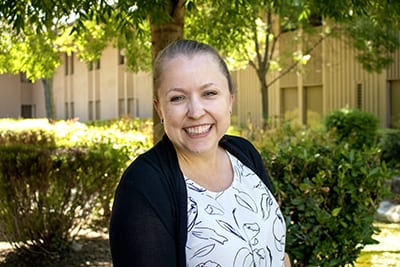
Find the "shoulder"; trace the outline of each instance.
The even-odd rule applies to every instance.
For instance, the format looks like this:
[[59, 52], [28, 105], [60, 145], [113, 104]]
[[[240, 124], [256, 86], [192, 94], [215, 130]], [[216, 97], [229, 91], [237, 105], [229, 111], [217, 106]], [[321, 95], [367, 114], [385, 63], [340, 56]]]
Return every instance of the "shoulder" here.
[[220, 143], [230, 144], [232, 145], [249, 146], [253, 146], [251, 143], [251, 142], [244, 138], [239, 136], [228, 135], [224, 135], [220, 141]]
[[174, 148], [169, 144], [169, 140], [163, 140], [158, 143], [152, 148], [146, 152], [137, 157], [128, 167], [123, 174], [121, 182], [124, 182], [124, 180], [131, 182], [139, 182], [143, 184], [152, 183], [159, 183], [164, 181], [170, 177], [173, 177], [179, 174], [179, 166]]
[[260, 154], [250, 141], [244, 138], [236, 136], [225, 135], [220, 142], [220, 146], [222, 147], [237, 158], [248, 167], [249, 167], [258, 174], [263, 169], [263, 165]]
[[181, 197], [181, 189], [184, 182], [183, 177], [180, 171], [174, 150], [168, 151], [169, 147], [164, 144], [159, 143], [146, 152], [136, 158], [128, 167], [124, 172], [118, 185], [115, 193], [114, 204], [114, 209], [134, 212], [138, 209], [142, 210], [146, 207], [157, 212], [160, 216], [171, 219], [172, 214], [174, 214], [175, 206], [177, 202], [176, 199]]
[[229, 135], [225, 135], [220, 141], [220, 145], [227, 150], [232, 153], [247, 154], [249, 157], [248, 153], [255, 154], [253, 153], [258, 154], [257, 150], [251, 142], [246, 139], [242, 137]]

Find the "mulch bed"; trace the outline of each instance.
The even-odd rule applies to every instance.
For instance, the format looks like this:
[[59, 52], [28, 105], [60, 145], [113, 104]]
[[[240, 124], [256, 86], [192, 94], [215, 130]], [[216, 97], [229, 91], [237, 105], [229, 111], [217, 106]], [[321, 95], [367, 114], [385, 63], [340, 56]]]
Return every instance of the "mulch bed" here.
[[64, 267], [79, 267], [83, 266], [104, 267], [112, 267], [111, 257], [108, 238], [108, 233], [104, 232], [87, 232], [82, 234], [81, 234], [77, 240], [76, 244], [78, 248], [65, 253], [56, 259], [48, 259], [29, 257], [20, 252], [13, 250], [6, 242], [0, 242], [0, 267], [47, 267], [51, 266]]

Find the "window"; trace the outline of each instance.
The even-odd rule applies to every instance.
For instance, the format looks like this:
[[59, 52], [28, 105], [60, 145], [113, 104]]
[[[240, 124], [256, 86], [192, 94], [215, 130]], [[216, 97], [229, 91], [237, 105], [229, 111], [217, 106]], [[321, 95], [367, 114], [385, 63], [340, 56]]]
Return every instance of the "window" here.
[[64, 118], [67, 119], [69, 118], [69, 106], [68, 102], [65, 102], [64, 105], [65, 110], [64, 111]]
[[125, 109], [125, 100], [122, 98], [121, 97], [118, 101], [118, 113], [119, 117], [121, 117], [125, 115], [126, 114]]
[[122, 51], [120, 51], [119, 54], [119, 63], [118, 61], [119, 65], [124, 65], [125, 63], [125, 57], [122, 53]]
[[26, 73], [22, 73], [21, 71], [20, 76], [20, 82], [23, 83], [32, 83], [32, 81], [27, 78]]
[[71, 56], [68, 56], [68, 54], [65, 54], [64, 60], [65, 70], [65, 75], [72, 75], [74, 72], [74, 53], [71, 53]]
[[100, 61], [100, 59], [96, 59], [98, 60], [95, 60], [95, 67], [98, 71], [99, 70], [101, 66]]
[[89, 61], [88, 67], [89, 71], [91, 71], [95, 68], [96, 70], [100, 69], [101, 65], [100, 64], [100, 59], [96, 59], [98, 60], [94, 60], [90, 62]]
[[70, 105], [70, 118], [74, 118], [75, 117], [74, 102], [71, 102]]
[[96, 100], [95, 110], [95, 114], [96, 118], [94, 119], [99, 120], [100, 118], [100, 100]]
[[21, 117], [24, 118], [33, 118], [33, 109], [32, 105], [21, 105]]
[[310, 24], [311, 25], [315, 27], [323, 25], [322, 24], [322, 16], [318, 14], [314, 13], [313, 13], [309, 16], [308, 20]]
[[88, 110], [89, 108], [88, 112], [89, 120], [94, 120], [93, 109], [93, 101], [89, 101], [88, 106]]
[[139, 99], [133, 98], [128, 98], [128, 114], [132, 117], [138, 116], [138, 107], [137, 100]]
[[69, 73], [69, 60], [67, 52], [66, 54], [65, 52], [64, 59], [65, 75], [67, 76]]
[[65, 105], [65, 110], [64, 115], [65, 113], [65, 119], [70, 119], [75, 117], [74, 104], [74, 102], [65, 102], [64, 107]]
[[70, 73], [71, 75], [74, 74], [74, 54], [72, 51], [70, 59]]

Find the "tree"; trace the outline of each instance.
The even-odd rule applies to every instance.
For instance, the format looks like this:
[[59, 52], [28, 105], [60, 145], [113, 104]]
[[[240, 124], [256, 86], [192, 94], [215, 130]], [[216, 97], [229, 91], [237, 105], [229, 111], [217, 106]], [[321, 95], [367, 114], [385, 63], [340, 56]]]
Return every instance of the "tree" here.
[[[368, 0], [350, 1], [346, 0], [336, 1], [293, 1], [289, 0], [277, 1], [246, 1], [246, 4], [219, 2], [221, 5], [205, 4], [198, 12], [198, 16], [188, 21], [194, 24], [199, 24], [206, 17], [212, 24], [203, 23], [201, 30], [189, 24], [189, 31], [204, 31], [194, 33], [195, 36], [203, 36], [211, 43], [223, 51], [232, 58], [233, 54], [239, 65], [248, 64], [255, 70], [260, 83], [260, 87], [262, 98], [262, 111], [264, 120], [268, 120], [268, 91], [270, 86], [290, 71], [299, 67], [308, 62], [311, 52], [326, 38], [330, 36], [347, 36], [358, 53], [357, 58], [366, 70], [378, 72], [385, 68], [392, 63], [391, 54], [400, 47], [399, 37], [400, 23], [400, 4], [393, 1], [374, 1]], [[284, 34], [297, 29], [296, 39], [300, 40], [303, 36], [311, 35], [318, 36], [315, 41], [291, 51], [290, 59], [284, 59], [282, 54], [277, 53], [277, 47]], [[271, 71], [276, 71], [276, 77], [268, 81], [267, 74]]]
[[47, 116], [49, 118], [55, 118], [54, 103], [53, 105], [52, 97], [51, 82], [49, 82], [56, 68], [60, 63], [60, 58], [52, 44], [55, 37], [56, 36], [54, 32], [49, 31], [36, 34], [27, 30], [25, 33], [13, 34], [12, 30], [6, 24], [0, 24], [2, 34], [2, 38], [0, 42], [0, 47], [1, 51], [0, 56], [0, 73], [17, 73], [22, 72], [26, 74], [27, 79], [34, 81], [40, 79], [43, 85], [45, 94], [45, 101]]
[[[145, 34], [148, 29], [146, 21], [150, 21], [152, 56], [153, 60], [158, 52], [172, 41], [183, 38], [185, 5], [191, 5], [190, 1], [179, 0], [163, 1], [118, 1], [110, 4], [106, 1], [94, 1], [90, 0], [82, 1], [61, 1], [56, 4], [38, 1], [4, 1], [0, 3], [0, 14], [3, 18], [3, 23], [12, 26], [9, 30], [10, 35], [31, 36], [30, 26], [34, 25], [35, 33], [46, 36], [47, 32], [63, 32], [67, 28], [59, 27], [61, 22], [65, 27], [69, 19], [75, 21], [69, 33], [75, 33], [75, 38], [64, 38], [72, 44], [70, 48], [75, 47], [75, 43], [89, 37], [94, 37], [91, 33], [88, 21], [93, 21], [103, 30], [109, 29], [108, 25], [115, 25], [114, 32], [119, 34], [113, 41], [116, 45], [128, 54], [128, 65], [132, 70], [149, 69], [148, 64], [141, 64], [137, 59], [137, 51], [143, 51], [143, 49], [136, 49], [142, 44], [146, 47], [147, 38]], [[27, 75], [32, 79], [51, 77], [60, 62], [56, 61], [53, 66], [45, 65], [47, 70], [46, 77], [40, 72], [32, 72]], [[95, 48], [87, 55], [83, 55], [83, 59], [91, 61], [100, 55], [101, 50]], [[20, 71], [25, 71], [24, 67], [18, 65], [13, 68], [7, 67], [0, 69], [0, 73], [9, 72], [14, 73]], [[97, 43], [93, 42], [83, 42], [86, 49]], [[21, 57], [37, 58], [30, 53], [24, 53]], [[11, 43], [26, 43], [26, 40], [15, 40]], [[154, 114], [155, 125], [159, 122], [159, 118]], [[109, 40], [108, 36], [100, 39], [104, 41]], [[70, 52], [74, 50], [67, 47], [65, 51]], [[49, 100], [49, 93], [44, 97]], [[9, 55], [16, 59], [14, 54]], [[57, 51], [63, 51], [62, 47]], [[34, 54], [40, 57], [42, 54]], [[144, 49], [144, 54], [148, 55]], [[51, 84], [47, 82], [43, 85]], [[49, 43], [56, 40], [52, 39]], [[86, 51], [82, 48], [81, 52]]]
[[[87, 28], [87, 21], [91, 21], [98, 25], [116, 25], [114, 42], [120, 49], [125, 49], [128, 55], [136, 55], [136, 57], [128, 57], [129, 66], [134, 70], [150, 68], [147, 61], [145, 65], [138, 61], [137, 53], [148, 56], [150, 41], [153, 60], [159, 51], [172, 41], [185, 37], [205, 41], [217, 47], [227, 58], [232, 65], [241, 66], [248, 63], [255, 69], [260, 82], [264, 119], [268, 118], [268, 89], [275, 80], [267, 81], [267, 73], [275, 68], [281, 68], [278, 78], [300, 64], [306, 63], [310, 52], [329, 34], [333, 34], [332, 27], [328, 32], [323, 26], [318, 33], [320, 37], [314, 44], [302, 50], [294, 51], [293, 55], [294, 59], [290, 65], [282, 66], [275, 50], [280, 39], [285, 32], [300, 29], [305, 32], [316, 27], [314, 18], [334, 21], [340, 30], [352, 37], [354, 47], [360, 51], [359, 59], [369, 71], [378, 71], [390, 64], [388, 55], [399, 47], [397, 32], [399, 28], [400, 6], [397, 1], [385, 0], [339, 0], [335, 1], [313, 0], [302, 1], [296, 0], [262, 0], [234, 1], [170, 0], [112, 1], [82, 0], [60, 1], [56, 4], [43, 1], [32, 2], [27, 0], [15, 1], [8, 0], [0, 3], [0, 12], [5, 22], [12, 26], [16, 32], [25, 31], [27, 25], [36, 25], [35, 32], [45, 32], [59, 24], [74, 19], [73, 31], [79, 33]], [[154, 111], [154, 121], [156, 125], [159, 121]]]

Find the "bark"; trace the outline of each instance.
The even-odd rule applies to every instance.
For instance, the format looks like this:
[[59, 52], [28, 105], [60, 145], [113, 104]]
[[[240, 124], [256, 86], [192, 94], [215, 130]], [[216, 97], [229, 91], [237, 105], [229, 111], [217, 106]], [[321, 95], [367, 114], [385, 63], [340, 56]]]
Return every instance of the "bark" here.
[[52, 81], [53, 80], [49, 79], [50, 80], [43, 78], [41, 80], [44, 90], [45, 104], [46, 113], [46, 117], [50, 120], [55, 120], [56, 115], [55, 112], [52, 85]]
[[[261, 93], [262, 99], [262, 106], [263, 126], [265, 126], [269, 116], [269, 100], [268, 93], [269, 87], [267, 81], [267, 74], [269, 70], [271, 61], [276, 47], [277, 41], [280, 35], [277, 30], [273, 28], [275, 26], [273, 20], [273, 16], [271, 11], [267, 10], [265, 17], [268, 25], [266, 29], [264, 42], [264, 46], [260, 47], [258, 32], [256, 24], [253, 24], [252, 27], [256, 55], [255, 61], [250, 61], [249, 63], [251, 67], [253, 67], [257, 74], [260, 84]], [[275, 37], [271, 41], [269, 37], [273, 33]]]
[[[185, 9], [184, 7], [186, 0], [169, 0], [169, 9], [161, 11], [163, 12], [167, 12], [171, 18], [171, 20], [162, 24], [153, 23], [150, 17], [151, 26], [152, 48], [152, 53], [153, 61], [159, 52], [169, 44], [174, 41], [184, 38], [184, 21]], [[163, 133], [163, 128], [160, 123], [160, 119], [157, 114], [153, 106], [153, 127], [154, 131], [153, 138], [155, 144], [162, 137]], [[155, 93], [153, 90], [153, 96]]]
[[269, 110], [268, 112], [269, 106], [268, 87], [266, 79], [267, 72], [260, 72], [259, 76], [261, 87], [262, 103], [262, 107], [263, 123], [264, 126], [267, 121], [269, 116]]

